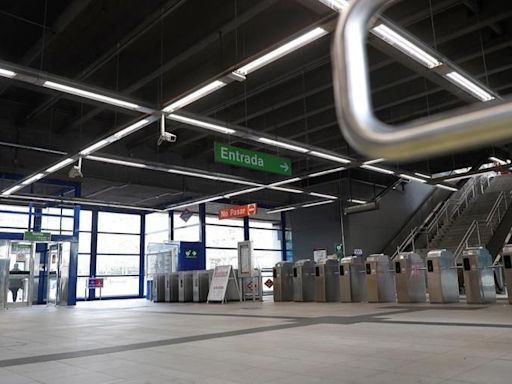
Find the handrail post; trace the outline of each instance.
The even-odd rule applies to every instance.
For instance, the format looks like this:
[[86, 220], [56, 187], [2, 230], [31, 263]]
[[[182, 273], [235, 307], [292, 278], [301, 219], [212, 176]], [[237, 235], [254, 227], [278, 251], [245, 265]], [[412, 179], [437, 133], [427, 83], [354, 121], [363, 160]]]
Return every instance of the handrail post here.
[[481, 239], [480, 234], [478, 221], [476, 221], [477, 236], [478, 240], [478, 244], [479, 246], [483, 245], [481, 243]]

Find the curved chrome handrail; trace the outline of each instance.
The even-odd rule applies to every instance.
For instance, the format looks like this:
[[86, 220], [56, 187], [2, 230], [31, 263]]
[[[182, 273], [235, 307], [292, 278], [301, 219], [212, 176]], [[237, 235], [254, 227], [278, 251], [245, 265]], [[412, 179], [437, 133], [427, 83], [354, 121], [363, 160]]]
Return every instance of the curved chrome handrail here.
[[354, 0], [349, 3], [349, 7], [341, 14], [334, 36], [332, 51], [333, 67], [333, 84], [338, 118], [343, 135], [354, 148], [372, 158], [383, 158], [396, 160], [416, 158], [483, 145], [503, 139], [512, 137], [512, 101], [491, 105], [484, 109], [469, 109], [462, 114], [446, 116], [442, 119], [421, 119], [396, 127], [384, 123], [378, 120], [372, 110], [367, 54], [365, 45], [368, 25], [372, 17], [378, 12], [380, 8], [394, 0]]

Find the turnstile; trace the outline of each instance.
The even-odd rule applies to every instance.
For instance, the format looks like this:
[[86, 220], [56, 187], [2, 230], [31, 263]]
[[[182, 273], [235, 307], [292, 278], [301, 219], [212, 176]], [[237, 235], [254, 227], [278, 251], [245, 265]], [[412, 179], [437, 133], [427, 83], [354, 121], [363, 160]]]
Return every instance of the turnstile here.
[[165, 302], [166, 300], [166, 275], [163, 273], [156, 273], [153, 277], [153, 301], [156, 302]]
[[337, 259], [322, 259], [317, 264], [315, 268], [316, 302], [339, 302], [339, 263]]
[[459, 301], [459, 292], [458, 275], [454, 259], [454, 255], [449, 251], [445, 249], [429, 251], [426, 258], [427, 268], [427, 283], [430, 303], [454, 303]]
[[367, 286], [364, 257], [360, 256], [349, 256], [341, 259], [339, 268], [340, 274], [340, 302], [362, 302], [367, 300]]
[[395, 279], [397, 299], [398, 303], [421, 303], [426, 302], [426, 287], [424, 265], [422, 258], [417, 254], [413, 252], [405, 252], [397, 254], [398, 255], [394, 262], [395, 268]]
[[273, 290], [274, 302], [293, 301], [294, 297], [293, 272], [293, 263], [284, 261], [276, 263], [273, 269]]
[[465, 249], [462, 256], [463, 268], [464, 284], [466, 296], [466, 302], [469, 304], [483, 304], [496, 302], [496, 292], [494, 280], [494, 273], [492, 267], [492, 257], [486, 248], [480, 247], [474, 247]]
[[502, 253], [503, 268], [505, 280], [505, 283], [507, 288], [508, 300], [511, 305], [512, 303], [512, 246], [505, 246]]
[[316, 296], [315, 291], [315, 262], [311, 260], [300, 260], [295, 263], [293, 269], [294, 301], [301, 302], [315, 301]]
[[199, 271], [193, 271], [193, 302], [206, 302], [208, 296], [210, 279], [210, 275], [209, 271], [205, 270]]
[[179, 294], [179, 302], [189, 302], [193, 301], [193, 271], [183, 271], [179, 273], [179, 286], [178, 290]]
[[179, 298], [179, 273], [177, 272], [171, 272], [173, 273], [168, 273], [165, 275], [166, 281], [165, 302], [178, 302]]
[[368, 257], [366, 261], [366, 269], [368, 293], [368, 303], [378, 303], [395, 301], [396, 297], [393, 270], [392, 272], [389, 256], [382, 254], [375, 254]]

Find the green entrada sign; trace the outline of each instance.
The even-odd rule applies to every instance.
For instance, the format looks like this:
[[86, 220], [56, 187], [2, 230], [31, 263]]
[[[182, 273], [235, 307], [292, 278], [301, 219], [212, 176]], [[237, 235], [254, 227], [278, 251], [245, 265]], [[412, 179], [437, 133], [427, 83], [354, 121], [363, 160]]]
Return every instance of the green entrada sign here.
[[257, 170], [284, 175], [292, 175], [292, 168], [290, 159], [280, 157], [236, 147], [224, 144], [215, 143], [215, 161], [218, 162]]
[[51, 233], [49, 232], [37, 232], [27, 231], [25, 232], [24, 233], [24, 240], [38, 242], [38, 241], [43, 242], [50, 241], [51, 239]]

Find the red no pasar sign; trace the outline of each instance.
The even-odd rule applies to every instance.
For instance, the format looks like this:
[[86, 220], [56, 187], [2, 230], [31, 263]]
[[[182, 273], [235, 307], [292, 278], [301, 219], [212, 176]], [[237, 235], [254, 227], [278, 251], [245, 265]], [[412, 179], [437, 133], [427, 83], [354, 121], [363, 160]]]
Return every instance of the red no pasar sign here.
[[220, 220], [224, 219], [237, 218], [249, 216], [257, 214], [257, 204], [253, 203], [255, 204], [251, 204], [233, 207], [219, 209], [218, 216]]

